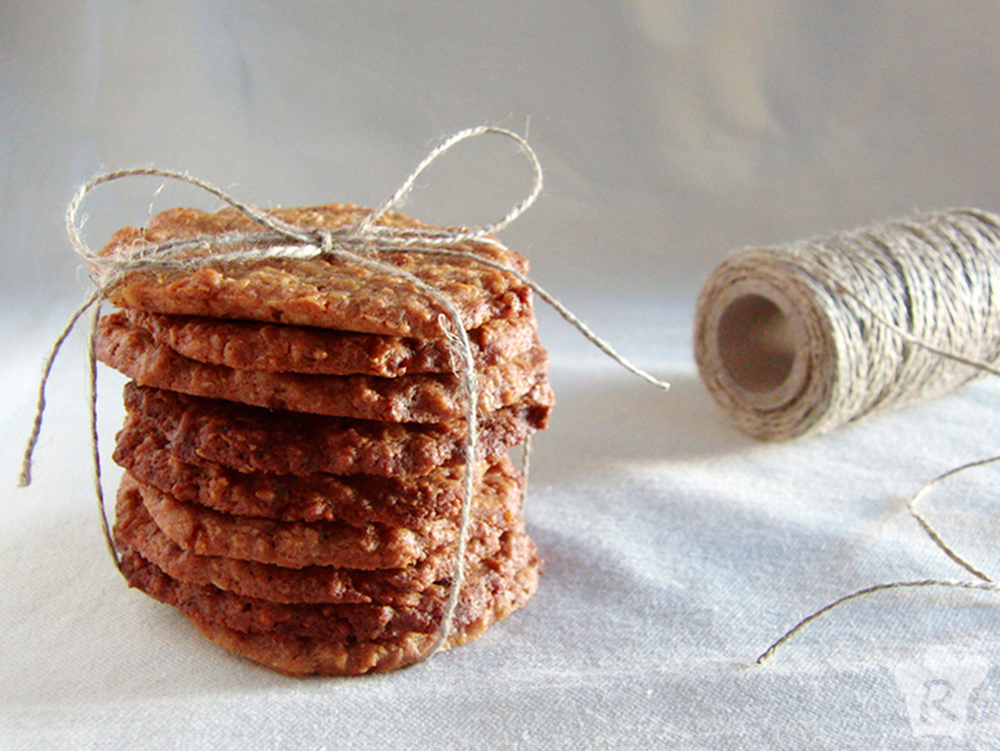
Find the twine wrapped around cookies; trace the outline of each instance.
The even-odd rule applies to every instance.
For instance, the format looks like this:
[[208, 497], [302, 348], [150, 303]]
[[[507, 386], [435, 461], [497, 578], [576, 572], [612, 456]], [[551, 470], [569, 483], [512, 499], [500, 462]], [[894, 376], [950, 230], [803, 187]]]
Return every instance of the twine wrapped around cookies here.
[[875, 412], [940, 396], [985, 371], [996, 371], [993, 363], [1000, 354], [1000, 217], [973, 208], [921, 214], [908, 219], [778, 247], [749, 248], [731, 255], [711, 274], [698, 299], [695, 329], [695, 357], [704, 383], [729, 420], [744, 431], [763, 439], [780, 439], [826, 431]]
[[[522, 272], [457, 247], [469, 242], [505, 247], [492, 235], [506, 227], [532, 205], [542, 190], [543, 176], [539, 159], [524, 138], [506, 129], [483, 126], [459, 131], [432, 150], [387, 202], [347, 228], [334, 230], [298, 227], [281, 221], [264, 210], [239, 201], [213, 185], [184, 173], [150, 168], [127, 169], [99, 175], [80, 187], [66, 211], [67, 232], [74, 249], [88, 264], [95, 287], [62, 331], [46, 360], [40, 385], [36, 415], [24, 456], [20, 485], [30, 485], [32, 457], [40, 434], [46, 403], [46, 388], [53, 363], [73, 327], [89, 312], [90, 421], [95, 487], [104, 534], [115, 563], [121, 568], [105, 510], [96, 414], [97, 375], [96, 333], [101, 304], [116, 286], [136, 272], [165, 269], [195, 270], [200, 268], [247, 264], [272, 259], [334, 258], [382, 276], [404, 281], [439, 310], [438, 331], [451, 352], [455, 371], [460, 379], [465, 404], [464, 483], [452, 577], [447, 599], [434, 642], [420, 659], [428, 658], [447, 644], [463, 584], [478, 443], [477, 379], [471, 344], [459, 313], [446, 295], [407, 271], [379, 260], [379, 255], [404, 252], [459, 257], [511, 275], [534, 292], [609, 357], [646, 381], [665, 389], [669, 386], [630, 363], [553, 297]], [[379, 219], [406, 196], [419, 176], [430, 164], [459, 142], [485, 134], [496, 134], [513, 140], [535, 170], [532, 191], [498, 222], [480, 227], [453, 229], [396, 228], [379, 224]], [[162, 177], [190, 184], [212, 194], [266, 230], [140, 244], [118, 258], [93, 252], [82, 238], [78, 216], [84, 198], [97, 187], [107, 182], [140, 176]]]

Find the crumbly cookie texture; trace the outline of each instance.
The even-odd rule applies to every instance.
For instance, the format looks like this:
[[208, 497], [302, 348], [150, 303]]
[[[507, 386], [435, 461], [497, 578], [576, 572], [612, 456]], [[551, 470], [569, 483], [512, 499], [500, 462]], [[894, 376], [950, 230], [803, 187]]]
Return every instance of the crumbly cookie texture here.
[[[123, 389], [128, 416], [126, 426], [162, 433], [179, 459], [196, 464], [204, 459], [244, 472], [308, 475], [322, 472], [336, 474], [372, 474], [381, 476], [422, 475], [439, 467], [463, 463], [467, 427], [464, 420], [438, 424], [397, 424], [267, 410], [225, 401], [188, 396], [165, 390], [137, 386], [130, 382]], [[489, 414], [480, 423], [478, 437], [480, 456], [487, 458], [499, 456], [508, 447], [522, 442], [530, 432], [546, 426], [553, 399], [548, 382], [539, 384], [518, 403]]]
[[[433, 645], [437, 638], [435, 633], [410, 632], [396, 638], [381, 640], [333, 640], [273, 633], [258, 634], [241, 632], [199, 614], [185, 613], [202, 634], [225, 649], [291, 676], [321, 675], [346, 676], [390, 671], [417, 662]], [[507, 589], [497, 593], [493, 602], [475, 618], [451, 630], [443, 647], [454, 647], [481, 636], [490, 626], [526, 604], [537, 589], [541, 564], [536, 560], [521, 570]]]
[[[458, 520], [442, 518], [429, 520], [417, 526], [403, 527], [373, 523], [357, 526], [327, 522], [283, 522], [255, 517], [242, 517], [219, 513], [198, 505], [179, 501], [153, 487], [144, 485], [125, 474], [121, 484], [124, 489], [136, 487], [149, 514], [166, 536], [183, 548], [201, 555], [214, 555], [298, 568], [311, 565], [323, 565], [360, 569], [396, 568], [416, 563], [443, 546], [453, 545], [457, 539]], [[475, 537], [493, 536], [497, 538], [517, 523], [518, 495], [496, 496], [487, 491], [473, 497], [468, 533]]]
[[[134, 550], [125, 550], [122, 556], [122, 568], [129, 583], [158, 600], [175, 607], [185, 614], [196, 614], [241, 632], [263, 634], [283, 634], [324, 639], [380, 640], [398, 638], [408, 632], [429, 633], [435, 631], [444, 613], [449, 593], [449, 581], [435, 583], [412, 595], [413, 604], [351, 603], [280, 603], [258, 597], [249, 597], [221, 589], [213, 585], [187, 582], [175, 578]], [[528, 544], [516, 550], [506, 550], [495, 558], [476, 562], [466, 571], [456, 613], [456, 625], [460, 627], [476, 618], [495, 601], [496, 595], [511, 585], [518, 572], [527, 565], [533, 552]]]
[[[291, 324], [377, 334], [434, 339], [440, 338], [442, 306], [408, 280], [389, 276], [353, 262], [330, 257], [307, 260], [274, 259], [184, 270], [168, 269], [132, 273], [110, 290], [109, 299], [120, 307], [162, 313]], [[378, 260], [413, 275], [448, 299], [458, 313], [464, 329], [476, 329], [491, 320], [516, 320], [532, 314], [532, 291], [516, 277], [467, 258], [400, 252], [378, 255]], [[211, 214], [194, 209], [173, 209], [154, 216], [145, 229], [126, 228], [117, 232], [99, 254], [120, 259], [141, 251], [146, 244], [205, 236], [207, 245], [187, 252], [193, 258], [220, 250], [212, 247], [213, 237], [227, 233], [264, 231], [262, 226], [229, 208]], [[368, 214], [370, 210], [340, 203], [323, 206], [273, 210], [272, 215], [299, 228], [339, 229], [352, 226]], [[527, 271], [527, 259], [512, 250], [481, 242], [465, 242], [454, 247], [523, 273]], [[425, 227], [415, 220], [391, 212], [378, 221], [382, 225], [400, 228]]]
[[[417, 339], [248, 321], [229, 321], [193, 316], [172, 316], [137, 310], [119, 310], [108, 317], [126, 322], [133, 328], [145, 330], [158, 342], [193, 360], [249, 371], [284, 372], [323, 375], [367, 375], [391, 378], [412, 374], [454, 372], [452, 352], [444, 339]], [[467, 332], [476, 367], [480, 368], [498, 365], [525, 352], [536, 344], [536, 322], [532, 315], [518, 319], [486, 321], [482, 326]]]
[[[114, 460], [142, 483], [155, 487], [179, 500], [199, 504], [223, 513], [270, 518], [285, 521], [338, 521], [359, 526], [372, 522], [408, 526], [433, 518], [453, 518], [458, 514], [463, 498], [465, 467], [456, 465], [438, 468], [425, 475], [385, 477], [369, 475], [334, 475], [322, 473], [304, 476], [240, 472], [204, 459], [195, 464], [178, 459], [161, 433], [126, 426], [117, 436]], [[475, 472], [476, 482], [493, 486], [501, 493], [504, 486], [523, 486], [523, 478], [507, 456], [501, 455], [491, 462], [482, 462]]]
[[[414, 606], [420, 601], [421, 593], [450, 580], [455, 564], [453, 546], [443, 546], [415, 564], [392, 569], [363, 570], [314, 565], [297, 569], [218, 556], [199, 555], [176, 544], [161, 531], [147, 511], [137, 488], [123, 488], [119, 493], [114, 538], [119, 551], [133, 550], [178, 581], [196, 584], [206, 584], [244, 596], [283, 603], [373, 603], [396, 606]], [[469, 538], [466, 553], [466, 565], [471, 567], [484, 560], [517, 556], [527, 550], [534, 554], [533, 544], [519, 521], [498, 539], [491, 536]]]
[[[142, 385], [216, 399], [225, 399], [259, 407], [390, 422], [438, 423], [463, 418], [466, 410], [466, 394], [460, 378], [450, 374], [422, 374], [385, 378], [361, 375], [341, 376], [249, 371], [205, 363], [182, 356], [169, 347], [159, 343], [145, 330], [131, 327], [122, 317], [106, 316], [99, 323], [97, 353], [99, 359]], [[546, 376], [549, 356], [537, 342], [531, 349], [503, 363], [482, 369], [478, 375], [478, 405], [481, 412], [491, 412], [514, 403]]]

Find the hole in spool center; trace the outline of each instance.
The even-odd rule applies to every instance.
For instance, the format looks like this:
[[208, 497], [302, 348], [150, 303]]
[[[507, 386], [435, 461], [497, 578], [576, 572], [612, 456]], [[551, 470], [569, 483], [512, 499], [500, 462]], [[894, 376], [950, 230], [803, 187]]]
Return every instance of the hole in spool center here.
[[717, 335], [719, 358], [733, 381], [748, 392], [765, 393], [782, 387], [791, 373], [795, 359], [796, 343], [791, 321], [774, 302], [762, 296], [751, 294], [735, 299], [724, 311], [719, 321]]

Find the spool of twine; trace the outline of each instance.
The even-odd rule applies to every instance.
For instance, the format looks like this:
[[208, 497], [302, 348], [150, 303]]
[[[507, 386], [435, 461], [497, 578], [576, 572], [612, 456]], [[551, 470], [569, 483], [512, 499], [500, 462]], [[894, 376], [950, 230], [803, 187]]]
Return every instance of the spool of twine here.
[[[941, 396], [985, 372], [1000, 373], [1000, 217], [974, 208], [930, 213], [779, 247], [750, 247], [731, 255], [713, 272], [699, 295], [695, 318], [695, 356], [703, 383], [732, 423], [755, 437], [776, 440], [826, 431], [876, 412]], [[810, 613], [785, 632], [756, 659], [760, 665], [809, 624], [853, 600], [890, 590], [936, 588], [998, 592], [1000, 585], [949, 545], [917, 507], [922, 498], [942, 481], [972, 468], [1000, 461], [998, 456], [954, 467], [924, 485], [909, 501], [906, 509], [932, 541], [973, 579], [923, 579], [878, 583], [847, 594]]]
[[730, 255], [711, 275], [698, 297], [694, 333], [695, 357], [702, 380], [731, 422], [754, 437], [775, 440], [824, 431], [879, 411], [935, 397], [951, 391], [987, 369], [1000, 358], [1000, 217], [974, 208], [919, 214], [910, 218], [778, 247], [751, 247]]

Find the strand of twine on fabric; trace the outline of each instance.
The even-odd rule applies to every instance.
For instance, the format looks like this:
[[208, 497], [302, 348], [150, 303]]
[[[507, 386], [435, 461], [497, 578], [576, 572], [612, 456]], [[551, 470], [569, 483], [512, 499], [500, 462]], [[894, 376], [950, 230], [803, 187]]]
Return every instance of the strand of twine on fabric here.
[[907, 511], [929, 538], [948, 558], [974, 576], [978, 581], [943, 579], [925, 579], [913, 581], [895, 581], [868, 586], [841, 597], [804, 617], [767, 648], [756, 660], [756, 664], [761, 665], [771, 658], [776, 651], [811, 623], [837, 608], [853, 600], [869, 595], [896, 589], [931, 588], [935, 587], [953, 589], [995, 592], [1000, 591], [1000, 585], [961, 555], [947, 542], [917, 506], [933, 489], [952, 477], [973, 469], [1000, 462], [1000, 455], [980, 460], [972, 461], [951, 469], [924, 484], [907, 502]]
[[[751, 434], [768, 440], [826, 431], [878, 411], [939, 396], [983, 373], [1000, 374], [995, 362], [1000, 356], [1000, 217], [972, 208], [933, 213], [778, 248], [750, 248], [730, 256], [714, 273], [700, 295], [696, 317], [696, 359], [709, 391], [734, 423]], [[852, 600], [888, 590], [934, 587], [997, 592], [1000, 586], [951, 547], [917, 507], [932, 489], [959, 473], [1000, 461], [1000, 456], [962, 464], [926, 483], [909, 501], [906, 508], [924, 532], [954, 562], [979, 580], [927, 579], [876, 584], [848, 594], [801, 619], [757, 658], [760, 665], [811, 622]]]
[[[481, 125], [457, 132], [433, 149], [387, 201], [349, 228], [332, 230], [293, 226], [270, 215], [267, 211], [241, 202], [212, 184], [182, 172], [149, 168], [133, 168], [100, 174], [80, 187], [66, 209], [66, 223], [69, 239], [76, 253], [89, 264], [95, 288], [70, 318], [44, 362], [35, 416], [24, 455], [19, 486], [30, 485], [33, 456], [41, 431], [46, 404], [46, 389], [56, 357], [79, 320], [90, 310], [88, 358], [91, 442], [95, 489], [105, 538], [116, 565], [121, 568], [109, 525], [103, 489], [97, 420], [97, 382], [96, 333], [101, 304], [116, 285], [135, 272], [158, 269], [190, 269], [231, 264], [250, 264], [273, 259], [336, 258], [409, 283], [440, 308], [439, 325], [460, 378], [465, 402], [464, 481], [454, 564], [448, 596], [435, 641], [420, 659], [425, 660], [447, 645], [462, 589], [478, 451], [478, 385], [471, 345], [457, 309], [445, 295], [408, 272], [377, 259], [376, 255], [406, 252], [463, 258], [516, 277], [580, 332], [590, 342], [625, 369], [665, 391], [670, 386], [628, 361], [550, 294], [523, 273], [454, 246], [468, 241], [505, 248], [493, 235], [508, 226], [533, 204], [543, 189], [543, 173], [538, 156], [523, 137], [507, 129]], [[405, 198], [422, 172], [457, 143], [490, 133], [511, 139], [530, 162], [534, 175], [532, 191], [500, 220], [488, 225], [458, 229], [400, 229], [378, 224], [378, 220]], [[79, 212], [85, 196], [104, 183], [146, 175], [179, 181], [202, 189], [267, 229], [259, 232], [233, 233], [139, 245], [120, 258], [97, 255], [83, 240]], [[193, 249], [210, 251], [191, 257]]]

